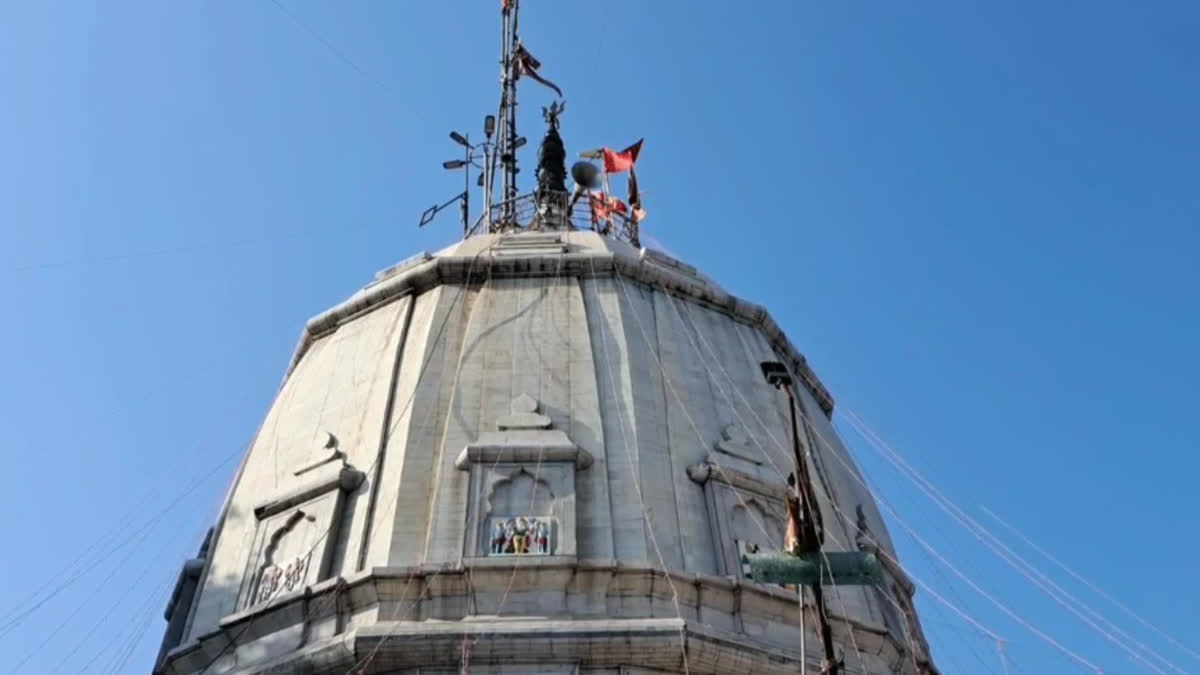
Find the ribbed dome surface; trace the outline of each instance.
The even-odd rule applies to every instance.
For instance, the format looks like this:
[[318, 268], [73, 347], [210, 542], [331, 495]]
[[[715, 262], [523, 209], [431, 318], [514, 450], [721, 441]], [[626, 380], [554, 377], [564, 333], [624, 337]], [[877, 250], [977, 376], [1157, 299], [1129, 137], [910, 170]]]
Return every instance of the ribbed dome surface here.
[[[762, 380], [760, 361], [784, 361], [794, 372], [830, 551], [878, 545], [885, 558], [895, 554], [875, 506], [828, 419], [834, 402], [763, 309], [731, 296], [687, 264], [588, 232], [528, 232], [475, 236], [432, 256], [423, 254], [384, 272], [350, 299], [309, 322], [281, 390], [239, 470], [225, 510], [204, 550], [184, 570], [167, 616], [171, 623], [159, 669], [167, 673], [302, 672], [454, 673], [465, 665], [474, 673], [799, 672], [800, 629], [795, 592], [744, 579], [738, 546], [782, 547], [785, 480], [792, 464], [786, 397]], [[912, 584], [891, 564], [883, 586], [827, 589], [835, 636], [850, 673], [932, 672], [911, 607]], [[808, 655], [819, 664], [818, 644], [809, 625]]]

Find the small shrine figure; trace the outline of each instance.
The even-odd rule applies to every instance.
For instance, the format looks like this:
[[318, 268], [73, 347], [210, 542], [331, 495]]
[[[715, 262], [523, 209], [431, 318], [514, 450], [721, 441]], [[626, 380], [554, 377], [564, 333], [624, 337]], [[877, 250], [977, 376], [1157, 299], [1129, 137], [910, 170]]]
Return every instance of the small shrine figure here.
[[493, 533], [490, 544], [490, 552], [493, 554], [501, 554], [505, 552], [505, 546], [508, 539], [506, 534], [504, 521], [496, 521], [493, 529]]
[[536, 549], [539, 554], [550, 554], [549, 533], [549, 527], [547, 522], [539, 519], [536, 525]]
[[508, 554], [515, 553], [515, 522], [512, 518], [505, 522], [505, 541], [503, 547], [503, 553]]
[[525, 517], [517, 517], [513, 537], [513, 553], [518, 554], [526, 554], [529, 552], [530, 536], [531, 534], [529, 522]]

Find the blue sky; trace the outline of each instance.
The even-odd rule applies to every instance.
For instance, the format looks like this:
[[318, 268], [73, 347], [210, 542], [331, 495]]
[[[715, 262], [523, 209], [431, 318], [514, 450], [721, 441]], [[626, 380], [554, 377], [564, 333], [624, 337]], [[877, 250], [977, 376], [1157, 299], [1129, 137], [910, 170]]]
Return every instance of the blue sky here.
[[[1156, 624], [1200, 651], [1200, 597], [1191, 574], [1200, 561], [1195, 499], [1200, 328], [1198, 215], [1200, 9], [1188, 2], [704, 2], [615, 0], [593, 4], [525, 0], [521, 33], [569, 100], [562, 131], [570, 152], [647, 138], [638, 170], [649, 211], [648, 236], [739, 294], [768, 306], [834, 393], [841, 408], [859, 414], [959, 505], [990, 527], [986, 506]], [[460, 188], [439, 163], [456, 155], [447, 130], [475, 131], [497, 100], [498, 1], [280, 1], [332, 47], [318, 40], [269, 0], [8, 2], [0, 7], [0, 291], [6, 318], [0, 337], [0, 411], [8, 480], [0, 495], [7, 554], [0, 557], [0, 606], [16, 612], [43, 581], [62, 591], [0, 635], [0, 671], [71, 673], [119, 665], [126, 635], [132, 651], [121, 672], [147, 672], [161, 634], [164, 590], [215, 514], [238, 456], [266, 411], [304, 321], [362, 286], [377, 269], [455, 238], [453, 215], [418, 231], [418, 214]], [[950, 521], [844, 424], [865, 471], [912, 525], [961, 570], [1046, 633], [1110, 673], [1151, 672], [1040, 593]], [[893, 526], [904, 560], [915, 573], [1006, 638], [1014, 673], [1087, 673], [986, 601]], [[945, 673], [1002, 673], [994, 644], [921, 593], [926, 630]], [[1200, 662], [1056, 571], [1053, 578], [1184, 670], [1200, 670]], [[55, 579], [89, 544], [115, 533], [132, 538], [104, 563]], [[523, 83], [523, 132], [536, 140], [545, 91]]]

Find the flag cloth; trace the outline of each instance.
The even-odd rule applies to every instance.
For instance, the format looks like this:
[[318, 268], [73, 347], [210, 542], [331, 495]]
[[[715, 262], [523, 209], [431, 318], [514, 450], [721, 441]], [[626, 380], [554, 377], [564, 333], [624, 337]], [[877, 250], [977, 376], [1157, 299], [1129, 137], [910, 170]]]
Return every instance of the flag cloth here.
[[502, 0], [502, 10], [507, 11], [512, 9], [515, 3], [515, 0]]
[[631, 169], [634, 165], [639, 155], [644, 139], [641, 139], [624, 150], [617, 152], [605, 147], [603, 151], [605, 169], [605, 173], [619, 173]]
[[629, 169], [628, 192], [629, 192], [628, 201], [633, 221], [638, 224], [645, 219], [646, 213], [643, 207], [638, 189], [636, 174], [632, 166]]
[[627, 207], [625, 203], [614, 197], [601, 193], [592, 193], [589, 195], [593, 221], [609, 220], [614, 213], [627, 213]]
[[541, 76], [537, 71], [542, 63], [538, 60], [520, 44], [518, 44], [514, 58], [514, 76], [517, 80], [523, 75], [527, 75], [534, 80], [553, 90], [561, 99], [563, 95], [561, 90], [558, 86]]

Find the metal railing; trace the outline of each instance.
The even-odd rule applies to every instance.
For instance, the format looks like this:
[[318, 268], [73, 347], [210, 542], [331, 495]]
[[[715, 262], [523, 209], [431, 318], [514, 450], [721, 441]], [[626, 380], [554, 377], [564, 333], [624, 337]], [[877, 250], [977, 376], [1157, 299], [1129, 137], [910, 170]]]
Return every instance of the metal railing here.
[[568, 192], [552, 191], [539, 196], [535, 191], [493, 204], [486, 214], [480, 216], [470, 230], [470, 234], [491, 233], [526, 230], [550, 230], [569, 229], [590, 230], [619, 239], [640, 247], [639, 226], [627, 213], [613, 212], [602, 218], [597, 218], [593, 210], [589, 196], [585, 193], [578, 196]]

